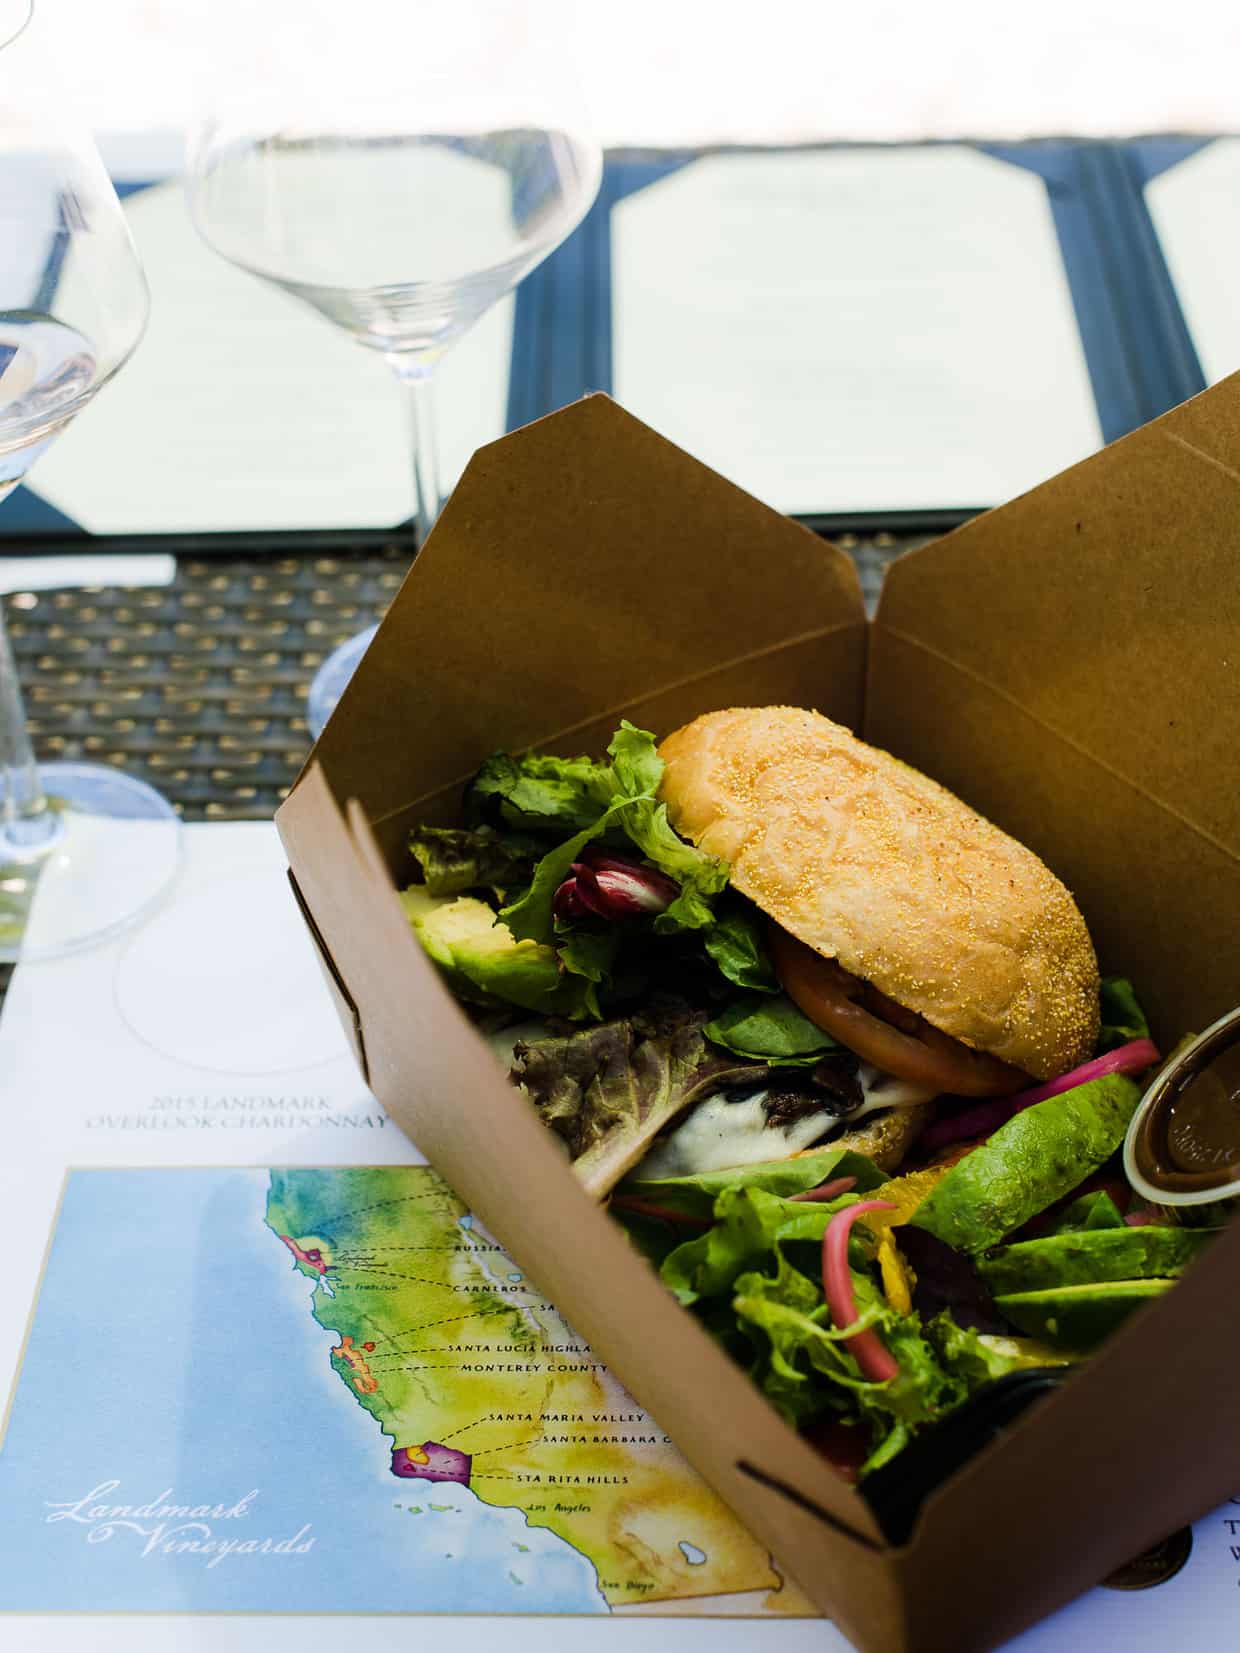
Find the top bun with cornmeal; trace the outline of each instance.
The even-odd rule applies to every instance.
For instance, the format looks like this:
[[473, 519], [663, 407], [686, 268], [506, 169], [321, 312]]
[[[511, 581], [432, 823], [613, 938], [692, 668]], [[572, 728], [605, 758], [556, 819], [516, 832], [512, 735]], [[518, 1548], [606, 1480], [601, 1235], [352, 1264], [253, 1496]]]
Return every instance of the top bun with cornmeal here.
[[943, 786], [816, 712], [794, 707], [759, 707], [710, 712], [666, 737], [659, 749], [666, 766], [660, 794], [678, 833], [731, 864], [731, 884], [770, 918], [769, 948], [781, 985], [807, 1016], [875, 1065], [962, 1095], [998, 1094], [1065, 1073], [1092, 1055], [1098, 1032], [1098, 966], [1086, 925], [1069, 891], [1035, 854], [971, 809]]

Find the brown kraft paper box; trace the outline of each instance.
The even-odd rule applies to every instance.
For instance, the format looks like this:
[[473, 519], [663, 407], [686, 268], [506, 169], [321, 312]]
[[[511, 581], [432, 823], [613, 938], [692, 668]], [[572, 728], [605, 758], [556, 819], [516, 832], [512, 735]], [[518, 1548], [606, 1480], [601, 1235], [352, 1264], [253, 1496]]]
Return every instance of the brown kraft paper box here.
[[1186, 1277], [931, 1497], [907, 1546], [888, 1547], [864, 1500], [799, 1439], [634, 1254], [618, 1226], [579, 1189], [566, 1159], [455, 1005], [413, 936], [393, 891], [408, 879], [406, 830], [420, 819], [452, 820], [464, 781], [492, 750], [601, 751], [621, 715], [661, 736], [707, 709], [783, 702], [815, 707], [925, 770], [1040, 853], [1077, 895], [1105, 969], [1134, 977], [1164, 1049], [1240, 999], [1240, 375], [1022, 497], [894, 564], [871, 624], [849, 558], [714, 474], [599, 395], [491, 444], [475, 456], [277, 820], [298, 894], [360, 1062], [378, 1099], [800, 1585], [865, 1653], [991, 1649], [1240, 1487], [1240, 1424], [1231, 1400], [1240, 1360], [1240, 1225], [1234, 1225]]

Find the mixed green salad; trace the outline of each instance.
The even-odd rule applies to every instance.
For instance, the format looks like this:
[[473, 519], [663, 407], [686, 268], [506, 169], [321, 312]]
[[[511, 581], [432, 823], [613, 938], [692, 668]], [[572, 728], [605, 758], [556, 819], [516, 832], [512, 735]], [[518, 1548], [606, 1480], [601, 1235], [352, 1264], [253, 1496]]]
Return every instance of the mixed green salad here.
[[802, 1013], [783, 992], [765, 943], [766, 919], [729, 884], [729, 866], [678, 837], [658, 796], [663, 769], [652, 735], [623, 722], [604, 760], [495, 754], [466, 787], [460, 825], [418, 827], [409, 840], [417, 877], [401, 897], [414, 930], [447, 982], [504, 1059], [514, 1083], [563, 1142], [583, 1183], [601, 1197], [676, 1297], [745, 1368], [776, 1408], [851, 1478], [869, 1473], [985, 1384], [1017, 1369], [1071, 1364], [1171, 1284], [1209, 1241], [1210, 1231], [1181, 1229], [1132, 1194], [1117, 1158], [1156, 1050], [1129, 982], [1104, 979], [1097, 1055], [1074, 1072], [1011, 1095], [978, 1100], [938, 1097], [875, 1071]]

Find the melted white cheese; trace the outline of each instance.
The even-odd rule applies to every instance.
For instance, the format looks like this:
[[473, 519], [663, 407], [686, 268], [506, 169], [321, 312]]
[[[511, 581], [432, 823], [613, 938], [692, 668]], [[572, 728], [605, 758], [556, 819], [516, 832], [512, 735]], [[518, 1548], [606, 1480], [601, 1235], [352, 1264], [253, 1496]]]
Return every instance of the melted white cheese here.
[[642, 1160], [638, 1173], [643, 1179], [681, 1176], [793, 1156], [823, 1133], [826, 1115], [819, 1111], [786, 1126], [768, 1126], [763, 1103], [767, 1092], [757, 1092], [745, 1099], [731, 1102], [725, 1092], [705, 1099], [693, 1109], [683, 1124], [660, 1142]]
[[[859, 1119], [879, 1111], [922, 1105], [939, 1093], [932, 1088], [896, 1078], [868, 1064], [861, 1064], [858, 1075], [864, 1096], [862, 1105], [843, 1117], [824, 1106], [787, 1125], [767, 1125], [765, 1107], [766, 1088], [738, 1100], [729, 1100], [729, 1093], [719, 1093], [698, 1103], [675, 1129], [657, 1141], [636, 1170], [644, 1178], [684, 1176], [792, 1157], [838, 1130], [850, 1129]], [[535, 1040], [549, 1036], [542, 1021], [527, 1021], [485, 1036], [506, 1071], [511, 1069], [514, 1044], [519, 1040]]]
[[897, 1078], [863, 1062], [858, 1072], [864, 1096], [863, 1106], [848, 1116], [849, 1124], [863, 1115], [886, 1109], [919, 1106], [933, 1099], [940, 1093], [933, 1087]]
[[836, 1126], [847, 1130], [861, 1116], [893, 1108], [922, 1105], [938, 1093], [930, 1087], [902, 1081], [863, 1063], [859, 1076], [866, 1101], [844, 1119], [825, 1108], [808, 1114], [789, 1125], [768, 1125], [764, 1105], [765, 1089], [740, 1100], [729, 1100], [728, 1093], [719, 1093], [700, 1102], [676, 1129], [660, 1140], [642, 1160], [636, 1174], [643, 1178], [685, 1176], [791, 1157], [818, 1142]]

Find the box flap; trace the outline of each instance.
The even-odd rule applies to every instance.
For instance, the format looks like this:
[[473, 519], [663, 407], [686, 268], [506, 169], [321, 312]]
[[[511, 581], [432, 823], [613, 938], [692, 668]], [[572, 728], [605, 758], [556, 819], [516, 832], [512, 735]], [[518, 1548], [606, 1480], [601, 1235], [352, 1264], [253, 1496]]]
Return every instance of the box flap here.
[[338, 799], [356, 798], [377, 825], [463, 781], [488, 752], [540, 744], [584, 751], [604, 744], [622, 713], [661, 732], [720, 704], [798, 698], [856, 726], [861, 708], [866, 626], [857, 573], [846, 555], [747, 495], [598, 394], [531, 425], [476, 453], [314, 751]]
[[[967, 1592], [969, 1616], [987, 1627], [995, 1645], [1054, 1610], [1164, 1535], [1220, 1506], [1240, 1484], [1240, 1448], [1229, 1422], [1234, 1410], [1234, 1374], [1240, 1362], [1240, 1322], [1231, 1310], [1240, 1258], [1240, 1223], [1234, 1223], [1155, 1306], [1143, 1310], [1076, 1371], [1062, 1391], [1043, 1401], [929, 1500], [906, 1558], [910, 1620], [920, 1625], [926, 1647], [959, 1646], [960, 1594]], [[1037, 1558], [1018, 1592], [1011, 1587], [1014, 1556]]]
[[1164, 1039], [1204, 1026], [1240, 999], [1240, 787], [1232, 783], [1240, 736], [1240, 381], [1234, 377], [1017, 500], [892, 565], [872, 635], [866, 718], [867, 736], [931, 773], [1040, 852], [1078, 896], [1094, 935], [1104, 969], [1134, 976], [1149, 997]]
[[[856, 722], [868, 644], [855, 573], [840, 555], [724, 482], [600, 397], [533, 425], [477, 455], [277, 822], [331, 967], [356, 1007], [373, 1089], [386, 1107], [731, 1504], [771, 1543], [857, 1642], [873, 1648], [980, 1648], [1054, 1606], [1103, 1567], [1221, 1496], [1239, 1472], [1225, 1428], [1226, 1374], [1240, 1358], [1240, 1336], [1220, 1315], [1240, 1251], [1239, 1229], [1011, 1434], [940, 1491], [907, 1552], [886, 1551], [863, 1499], [816, 1459], [630, 1251], [621, 1232], [577, 1187], [552, 1137], [509, 1087], [413, 937], [392, 891], [406, 817], [455, 807], [456, 789], [488, 750], [538, 743], [597, 750], [622, 712], [662, 732], [698, 711], [731, 703], [796, 702]], [[1240, 634], [1240, 577], [1231, 547], [1240, 518], [1240, 382], [1234, 379], [1062, 477], [894, 566], [868, 649], [867, 734], [947, 783], [1042, 853], [1079, 895], [1106, 967], [1137, 978], [1164, 1039], [1201, 1025], [1239, 996], [1240, 794], [1230, 779], [1240, 728], [1234, 649]], [[1203, 1454], [1192, 1430], [1201, 1416], [1220, 1421], [1220, 1451]], [[1041, 1557], [1035, 1576], [1018, 1576], [1021, 1555]]]

